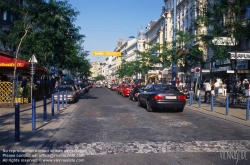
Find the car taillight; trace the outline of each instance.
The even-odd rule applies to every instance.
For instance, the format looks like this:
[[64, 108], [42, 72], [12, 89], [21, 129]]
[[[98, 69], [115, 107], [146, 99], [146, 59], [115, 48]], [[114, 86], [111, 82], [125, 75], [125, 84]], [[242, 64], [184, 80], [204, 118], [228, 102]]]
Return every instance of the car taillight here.
[[178, 100], [186, 100], [186, 96], [184, 95], [180, 95], [179, 97], [178, 95]]
[[164, 100], [164, 96], [160, 95], [154, 95], [153, 100]]

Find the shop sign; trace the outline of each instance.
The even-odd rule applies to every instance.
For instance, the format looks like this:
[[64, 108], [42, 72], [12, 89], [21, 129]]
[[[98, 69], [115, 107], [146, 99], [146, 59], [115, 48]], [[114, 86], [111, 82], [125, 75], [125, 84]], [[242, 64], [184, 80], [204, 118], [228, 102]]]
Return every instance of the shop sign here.
[[[4, 62], [0, 63], [0, 67], [14, 67], [14, 63], [2, 63]], [[17, 65], [15, 66], [20, 67], [24, 67], [24, 63], [17, 63]]]
[[240, 70], [247, 70], [248, 68], [248, 61], [245, 60], [243, 61], [244, 60], [240, 61], [237, 60], [237, 69]]
[[[240, 52], [242, 53], [237, 53], [237, 60], [247, 60], [245, 59], [249, 60], [250, 58], [250, 53], [246, 53]], [[235, 56], [236, 58], [235, 54], [236, 53], [230, 53], [231, 59], [236, 59]]]

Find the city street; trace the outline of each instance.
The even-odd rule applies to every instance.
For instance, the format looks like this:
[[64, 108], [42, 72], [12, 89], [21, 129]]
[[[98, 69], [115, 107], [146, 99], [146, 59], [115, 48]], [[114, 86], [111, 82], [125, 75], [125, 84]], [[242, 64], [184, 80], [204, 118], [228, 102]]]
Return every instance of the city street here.
[[[143, 108], [137, 106], [137, 102], [133, 102], [106, 88], [92, 88], [89, 93], [79, 100], [77, 107], [43, 148], [45, 150], [67, 150], [85, 155], [82, 158], [85, 164], [176, 164], [249, 164], [250, 158], [249, 148], [250, 144], [250, 128], [221, 118], [196, 112], [185, 108], [184, 113], [178, 113], [169, 111], [149, 113]], [[232, 152], [236, 153], [235, 157], [229, 156]]]

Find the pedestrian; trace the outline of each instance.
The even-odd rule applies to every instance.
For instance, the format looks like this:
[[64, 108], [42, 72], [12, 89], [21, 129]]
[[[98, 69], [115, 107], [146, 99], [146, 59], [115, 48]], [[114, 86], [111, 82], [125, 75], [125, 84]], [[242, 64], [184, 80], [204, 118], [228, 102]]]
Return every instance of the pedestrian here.
[[216, 81], [215, 85], [214, 83], [215, 89], [215, 97], [218, 97], [220, 84], [219, 81]]
[[222, 92], [223, 96], [227, 96], [227, 86], [225, 82], [223, 82], [222, 88]]
[[[211, 95], [211, 86], [209, 82], [207, 81], [205, 81], [203, 85], [204, 85], [205, 89], [204, 103], [206, 103], [209, 96], [210, 98]], [[210, 99], [209, 98], [209, 100], [210, 100]]]
[[211, 94], [214, 95], [215, 95], [215, 87], [213, 82], [211, 85]]
[[245, 96], [247, 96], [248, 98], [249, 94], [249, 84], [248, 80], [245, 80], [244, 83], [245, 92]]

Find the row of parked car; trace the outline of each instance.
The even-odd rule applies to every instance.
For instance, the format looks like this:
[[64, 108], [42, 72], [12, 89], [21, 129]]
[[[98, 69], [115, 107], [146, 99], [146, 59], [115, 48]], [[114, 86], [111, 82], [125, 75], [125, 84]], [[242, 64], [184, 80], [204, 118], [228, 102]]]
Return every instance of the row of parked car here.
[[87, 83], [81, 83], [74, 85], [61, 85], [56, 88], [54, 94], [54, 101], [57, 102], [58, 100], [58, 91], [59, 93], [59, 101], [62, 102], [62, 100], [66, 101], [66, 97], [67, 95], [68, 102], [77, 102], [81, 96], [88, 92], [91, 87], [92, 89], [92, 84], [85, 82]]
[[138, 106], [146, 106], [147, 111], [151, 112], [155, 109], [174, 109], [179, 112], [183, 112], [186, 102], [186, 94], [182, 91], [178, 90], [175, 86], [164, 84], [154, 84], [142, 85], [130, 84], [122, 83], [120, 84], [111, 84], [109, 88], [109, 85], [108, 87], [110, 90], [115, 91], [120, 95], [134, 101], [138, 101]]

